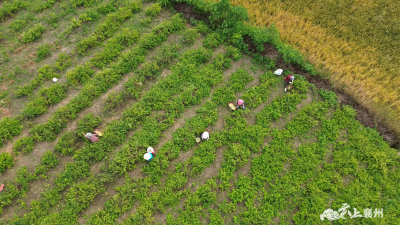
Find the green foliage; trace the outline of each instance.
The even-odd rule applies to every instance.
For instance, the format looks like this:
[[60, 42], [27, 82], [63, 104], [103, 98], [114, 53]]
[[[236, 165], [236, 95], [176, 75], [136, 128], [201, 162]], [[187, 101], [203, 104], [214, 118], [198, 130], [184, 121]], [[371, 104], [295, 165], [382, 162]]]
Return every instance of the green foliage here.
[[52, 46], [50, 44], [46, 43], [46, 44], [39, 46], [37, 49], [36, 55], [39, 60], [42, 60], [49, 56], [51, 56], [51, 50]]
[[97, 127], [100, 123], [102, 121], [100, 117], [97, 117], [95, 116], [91, 113], [88, 114], [83, 117], [83, 118], [78, 121], [78, 126], [77, 130], [80, 134], [82, 132], [86, 134], [88, 132], [94, 133], [93, 132]]
[[31, 5], [30, 2], [26, 1], [18, 0], [16, 0], [11, 3], [9, 2], [4, 2], [4, 3], [0, 9], [0, 20], [3, 21], [15, 13], [21, 10], [22, 9], [26, 9]]
[[52, 12], [53, 13], [50, 13], [44, 17], [44, 20], [50, 27], [55, 28], [58, 26], [57, 23], [59, 19], [59, 16], [56, 14]]
[[2, 147], [5, 141], [12, 139], [12, 137], [21, 134], [22, 131], [24, 127], [23, 126], [21, 123], [21, 121], [11, 118], [7, 117], [3, 117], [0, 121], [0, 147]]
[[215, 33], [208, 33], [204, 41], [203, 42], [203, 46], [207, 48], [214, 48], [216, 47], [222, 43], [222, 39], [220, 35], [221, 34]]
[[49, 66], [50, 65], [46, 65], [44, 66], [39, 68], [38, 71], [38, 75], [29, 83], [21, 87], [17, 87], [15, 93], [16, 96], [18, 97], [26, 95], [30, 95], [32, 94], [34, 89], [39, 86], [43, 84], [44, 80], [49, 80], [55, 77], [58, 78], [60, 77], [60, 74], [56, 73], [53, 67]]
[[241, 54], [240, 50], [230, 45], [228, 46], [227, 47], [227, 57], [233, 57], [231, 58], [235, 61], [238, 61], [241, 57], [242, 59], [242, 54]]
[[13, 20], [9, 25], [9, 29], [13, 32], [15, 33], [23, 29], [26, 25], [27, 21], [23, 19], [21, 20]]
[[98, 12], [104, 15], [108, 14], [112, 12], [115, 12], [116, 10], [116, 8], [115, 8], [113, 3], [111, 2], [107, 2], [109, 3], [102, 3], [97, 9]]
[[193, 44], [200, 35], [198, 32], [198, 29], [194, 28], [190, 28], [192, 29], [186, 29], [183, 34], [183, 41], [188, 44]]
[[25, 153], [31, 153], [35, 146], [35, 139], [32, 137], [23, 137], [19, 139], [18, 139], [13, 146], [13, 151], [15, 154], [19, 154], [22, 150]]
[[217, 89], [216, 90], [212, 98], [213, 101], [220, 105], [226, 106], [229, 102], [234, 102], [236, 98], [235, 93], [243, 90], [246, 84], [254, 80], [254, 76], [253, 78], [246, 70], [240, 68], [229, 77], [229, 80], [224, 86]]
[[139, 36], [139, 32], [133, 29], [125, 28], [123, 28], [121, 33], [119, 33], [116, 37], [109, 40], [101, 53], [96, 53], [95, 55], [90, 61], [93, 65], [99, 68], [103, 67], [113, 60], [116, 56], [120, 55], [122, 50], [128, 46], [132, 45], [134, 43], [138, 40]]
[[14, 164], [14, 156], [9, 154], [8, 152], [2, 152], [4, 153], [0, 153], [0, 174], [1, 174], [7, 169], [11, 168]]
[[127, 2], [125, 7], [121, 8], [116, 12], [107, 15], [106, 20], [95, 28], [94, 33], [90, 36], [82, 40], [77, 43], [77, 49], [79, 54], [84, 55], [88, 49], [97, 45], [101, 42], [98, 41], [103, 41], [107, 38], [112, 36], [115, 32], [119, 30], [119, 27], [125, 19], [131, 17], [133, 13], [141, 10], [142, 6], [141, 1], [133, 1], [131, 2]]
[[70, 0], [70, 4], [71, 3], [73, 7], [83, 6], [87, 7], [92, 6], [92, 4], [96, 1], [94, 0]]
[[170, 4], [172, 4], [170, 0], [157, 0], [157, 3], [162, 7], [167, 7], [172, 5]]
[[45, 27], [41, 24], [39, 24], [41, 23], [37, 24], [23, 33], [21, 35], [21, 39], [20, 39], [22, 43], [30, 43], [39, 39], [44, 31], [45, 31]]
[[233, 61], [229, 58], [227, 58], [225, 54], [218, 54], [215, 59], [213, 63], [217, 69], [224, 69], [231, 68], [231, 61]]
[[59, 71], [64, 71], [67, 67], [71, 65], [71, 55], [67, 55], [64, 53], [60, 53], [59, 56], [54, 65], [54, 68]]
[[41, 161], [40, 165], [37, 166], [35, 172], [35, 176], [42, 175], [46, 174], [51, 168], [53, 168], [58, 165], [60, 161], [57, 158], [51, 151], [46, 151], [41, 158]]
[[196, 21], [195, 25], [199, 32], [203, 33], [201, 34], [206, 34], [210, 33], [210, 29], [204, 21]]
[[86, 10], [83, 14], [79, 15], [79, 19], [84, 22], [92, 22], [97, 21], [100, 17], [100, 16], [96, 11], [92, 9], [87, 9], [89, 10]]
[[78, 136], [82, 135], [81, 134], [77, 132], [67, 132], [60, 137], [57, 143], [54, 148], [54, 150], [60, 153], [65, 156], [66, 155], [72, 154], [77, 150], [79, 145], [78, 140]]
[[116, 93], [118, 92], [111, 92], [107, 97], [104, 102], [104, 106], [103, 111], [105, 112], [109, 112], [117, 109], [122, 105], [124, 100], [122, 92]]
[[74, 70], [69, 71], [66, 76], [68, 86], [69, 85], [73, 85], [84, 84], [88, 82], [93, 75], [95, 71], [87, 64], [85, 65], [79, 65], [74, 68]]
[[233, 176], [233, 173], [246, 164], [250, 155], [250, 150], [244, 146], [240, 144], [231, 144], [224, 154], [224, 161], [218, 173], [218, 177], [221, 181], [221, 186], [224, 190], [230, 187], [230, 180]]
[[333, 92], [329, 92], [324, 90], [325, 89], [320, 89], [318, 92], [318, 93], [325, 101], [327, 103], [332, 107], [338, 104], [337, 99], [338, 96]]
[[47, 112], [47, 107], [54, 104], [59, 102], [66, 97], [66, 92], [67, 90], [65, 85], [61, 84], [55, 84], [47, 88], [42, 88], [39, 92], [37, 96], [30, 102], [27, 105], [22, 111], [22, 115], [25, 117], [29, 118], [33, 118], [38, 116], [46, 112]]
[[145, 11], [146, 15], [152, 18], [153, 18], [159, 15], [159, 14], [161, 10], [162, 9], [160, 4], [156, 3], [154, 4], [153, 4], [147, 8], [146, 9]]

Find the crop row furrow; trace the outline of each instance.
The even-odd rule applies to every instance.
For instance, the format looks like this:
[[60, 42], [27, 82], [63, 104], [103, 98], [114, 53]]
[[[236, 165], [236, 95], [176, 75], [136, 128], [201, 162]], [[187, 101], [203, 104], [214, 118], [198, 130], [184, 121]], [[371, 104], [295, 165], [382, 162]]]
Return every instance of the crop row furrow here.
[[[243, 118], [231, 116], [232, 117], [227, 117], [227, 123], [229, 126], [225, 133], [221, 135], [223, 138], [231, 137], [234, 132], [236, 138], [234, 142], [239, 142], [242, 144], [236, 144], [232, 145], [225, 154], [227, 154], [221, 168], [218, 173], [218, 180], [211, 179], [206, 182], [209, 183], [215, 183], [214, 189], [218, 189], [217, 186], [218, 182], [220, 188], [225, 189], [230, 187], [229, 179], [233, 176], [233, 172], [237, 170], [240, 166], [244, 164], [246, 160], [246, 155], [250, 155], [251, 147], [258, 147], [257, 150], [264, 142], [255, 142], [253, 146], [249, 145], [248, 138], [249, 131], [245, 131], [252, 128], [246, 128], [246, 122]], [[180, 224], [191, 223], [199, 221], [199, 217], [202, 213], [203, 209], [202, 205], [208, 208], [212, 203], [216, 203], [216, 198], [215, 193], [208, 193], [214, 196], [209, 199], [203, 199], [202, 201], [191, 204], [191, 199], [196, 198], [197, 193], [193, 194], [188, 196], [184, 208], [186, 210], [175, 219], [171, 215], [167, 215], [167, 222], [173, 224]], [[251, 178], [240, 175], [235, 184], [236, 188], [231, 191], [228, 195], [232, 202], [228, 204], [225, 200], [221, 205], [223, 210], [231, 212], [235, 211], [236, 203], [242, 201], [245, 199], [254, 201], [255, 197], [255, 189], [250, 185]], [[210, 218], [211, 222], [222, 221], [218, 210], [210, 210]], [[290, 112], [290, 108], [279, 103], [280, 107], [276, 109], [283, 108], [279, 111], [285, 111], [284, 108], [287, 108], [286, 112]], [[292, 95], [290, 94], [281, 98], [275, 99], [274, 102], [278, 102], [284, 100], [286, 96]], [[255, 139], [263, 139], [267, 133], [260, 132], [260, 137]], [[300, 113], [306, 111], [308, 106], [298, 112]], [[268, 121], [264, 121], [263, 127], [267, 127]], [[306, 128], [310, 129], [317, 124], [311, 123], [312, 125]], [[253, 165], [258, 157], [257, 157], [251, 161]], [[261, 125], [259, 124], [251, 127], [256, 127], [261, 128]], [[228, 141], [224, 144], [232, 143], [232, 141]], [[277, 106], [275, 103], [268, 106]], [[294, 121], [299, 118], [296, 117], [292, 120]], [[239, 123], [242, 126], [237, 129]], [[264, 163], [262, 166], [267, 167]], [[261, 180], [260, 184], [264, 184]]]
[[[165, 37], [159, 39], [153, 40], [152, 48], [158, 45], [162, 42], [166, 40], [166, 35], [170, 32], [176, 31], [183, 28], [184, 24], [183, 20], [179, 16], [175, 16], [170, 23], [170, 20], [158, 26], [156, 30], [161, 31], [158, 37]], [[115, 75], [116, 72], [124, 73], [128, 72], [131, 68], [131, 66], [137, 66], [140, 61], [135, 63], [134, 65], [127, 65], [124, 63], [134, 60], [143, 60], [143, 56], [139, 55], [133, 50], [132, 51], [125, 53], [131, 56], [133, 55], [137, 57], [131, 57], [123, 59], [118, 62], [114, 64], [114, 69], [108, 69], [106, 74], [102, 74], [104, 75], [97, 78], [107, 79], [105, 75], [109, 75], [107, 74], [112, 73]], [[30, 139], [23, 139], [22, 145], [23, 144], [28, 147], [33, 149], [34, 145], [35, 145], [34, 141], [30, 141]], [[134, 50], [141, 50], [141, 54], [146, 54], [147, 50], [145, 49], [149, 43], [143, 45], [145, 46], [140, 46]], [[109, 83], [101, 82], [103, 80], [98, 79], [98, 82], [100, 82], [104, 85], [112, 85], [107, 81]], [[101, 86], [90, 85], [89, 88], [101, 88]], [[65, 114], [65, 120], [73, 119], [73, 118]], [[122, 65], [120, 64], [125, 65], [125, 69], [121, 69], [118, 65]], [[55, 120], [54, 118], [55, 122], [59, 122], [59, 118]], [[78, 101], [81, 99], [75, 99]], [[112, 124], [109, 126], [112, 127]], [[96, 77], [95, 75], [94, 81]], [[65, 123], [67, 122], [69, 121], [65, 121]]]
[[[146, 185], [159, 184], [160, 180], [169, 164], [169, 161], [179, 156], [179, 151], [182, 150], [186, 151], [191, 148], [195, 144], [194, 140], [205, 128], [216, 121], [218, 117], [215, 109], [217, 105], [211, 101], [197, 111], [197, 116], [189, 120], [183, 128], [177, 130], [173, 135], [174, 139], [163, 146], [155, 159], [158, 162], [151, 163], [143, 168], [143, 172], [149, 175], [147, 178], [138, 180], [137, 182], [143, 185], [149, 182], [152, 182]], [[133, 195], [133, 196], [128, 193], [123, 193], [128, 196], [124, 196], [118, 195], [116, 199], [110, 200], [110, 202], [106, 204], [105, 210], [100, 211], [95, 217], [94, 214], [88, 224], [95, 224], [110, 217], [114, 218], [126, 210], [127, 206], [121, 205], [117, 206], [108, 204], [120, 204], [120, 201], [125, 202], [130, 204], [129, 208], [132, 207], [133, 201], [136, 197], [136, 200], [141, 200], [144, 196], [145, 190], [140, 190], [136, 189], [137, 193], [142, 193], [140, 197]], [[243, 70], [239, 69], [236, 73], [232, 74], [229, 82], [221, 88], [217, 89], [215, 93], [218, 97], [213, 96], [212, 99], [219, 99], [219, 97], [230, 97], [233, 90], [239, 91], [243, 89], [244, 85], [241, 81], [249, 82], [251, 80], [248, 74]], [[228, 89], [227, 93], [223, 94], [222, 91]], [[116, 211], [120, 208], [124, 209], [124, 211]], [[132, 184], [127, 181], [127, 185], [136, 185]], [[112, 222], [112, 219], [106, 222], [108, 223]], [[124, 190], [124, 186], [119, 189]], [[122, 200], [127, 197], [129, 199]]]
[[[174, 178], [175, 174], [171, 176], [171, 180], [168, 187], [168, 177], [164, 188], [160, 188], [160, 193], [156, 192], [149, 197], [141, 201], [141, 205], [137, 210], [138, 213], [146, 218], [149, 223], [151, 220], [151, 214], [159, 210], [165, 210], [165, 205], [173, 205], [179, 203], [181, 197], [187, 197], [191, 199], [190, 194], [186, 191], [181, 191], [176, 194], [170, 194], [173, 198], [164, 197], [164, 193], [172, 193], [171, 187], [177, 186], [177, 188], [183, 187], [186, 182], [188, 177], [198, 175], [215, 160], [215, 149], [225, 144], [226, 137], [224, 134], [230, 132], [230, 128], [232, 128], [235, 135], [230, 135], [236, 137], [240, 128], [243, 132], [242, 137], [248, 140], [252, 140], [249, 142], [245, 142], [248, 147], [254, 148], [257, 144], [263, 144], [259, 140], [259, 136], [263, 134], [263, 132], [259, 133], [257, 129], [253, 129], [253, 127], [246, 127], [246, 122], [241, 116], [241, 112], [235, 112], [229, 117], [227, 117], [227, 126], [223, 131], [213, 134], [213, 138], [208, 141], [201, 144], [195, 149], [194, 156], [189, 159], [185, 164], [182, 169], [176, 168], [180, 171], [179, 174], [186, 179], [184, 180], [177, 180]], [[205, 198], [201, 198], [207, 206], [216, 199], [215, 194], [207, 191], [208, 194], [204, 192]], [[128, 224], [134, 220], [137, 215], [134, 215], [122, 224]], [[200, 199], [196, 199], [195, 195], [194, 204], [196, 204]], [[189, 209], [188, 213], [194, 213], [195, 211]], [[148, 211], [149, 207], [154, 209], [152, 211]], [[215, 183], [215, 181], [210, 181], [211, 183]], [[205, 186], [210, 185], [208, 182]], [[197, 189], [202, 191], [202, 188]], [[186, 222], [190, 223], [192, 222], [188, 221]]]
[[[66, 105], [57, 109], [46, 123], [36, 125], [30, 130], [31, 136], [24, 137], [18, 140], [14, 146], [14, 150], [18, 152], [22, 150], [27, 152], [31, 151], [37, 142], [48, 141], [53, 141], [58, 133], [66, 126], [69, 121], [77, 117], [77, 113], [90, 106], [92, 101], [104, 93], [121, 79], [124, 74], [135, 68], [144, 61], [144, 55], [146, 55], [148, 50], [153, 48], [159, 45], [166, 40], [168, 35], [184, 27], [184, 21], [179, 16], [175, 16], [169, 21], [167, 21], [154, 28], [152, 32], [141, 37], [138, 42], [137, 46], [129, 51], [125, 52], [119, 57], [117, 62], [113, 63], [111, 67], [96, 73], [87, 81], [77, 96], [76, 96]], [[81, 65], [75, 72], [70, 74], [70, 82], [80, 82], [80, 77], [86, 77], [94, 71], [90, 68]], [[154, 34], [158, 32], [157, 39], [153, 39]]]
[[[144, 108], [150, 111], [155, 107], [154, 103], [169, 105], [166, 113], [162, 118], [144, 117], [142, 120], [143, 129], [135, 133], [135, 136], [128, 141], [129, 148], [134, 152], [146, 145], [155, 144], [159, 138], [162, 131], [173, 124], [174, 120], [179, 117], [185, 107], [188, 107], [198, 103], [202, 98], [207, 96], [212, 85], [219, 81], [222, 73], [213, 65], [205, 67], [196, 73], [197, 67], [211, 57], [210, 51], [202, 48], [198, 50], [190, 51], [181, 58], [177, 65], [173, 67], [173, 74], [166, 79], [162, 80], [148, 92], [143, 97], [141, 102]], [[97, 195], [89, 190], [80, 191], [80, 195], [88, 198], [85, 203], [78, 204], [79, 208], [75, 203], [71, 208], [70, 202], [81, 198], [79, 197], [70, 197], [74, 199], [72, 200], [68, 197], [69, 193], [73, 192], [75, 187], [98, 185], [111, 182], [112, 178], [106, 179], [113, 174], [120, 173], [120, 170], [113, 170], [116, 168], [111, 165], [106, 173], [99, 175], [95, 178], [87, 180], [86, 182], [74, 185], [68, 192], [66, 200], [66, 206], [61, 212], [50, 215], [45, 221], [48, 219], [50, 220], [63, 218], [66, 212], [69, 216], [76, 215], [69, 218], [67, 223], [77, 219], [77, 214], [87, 207], [89, 202]], [[100, 160], [104, 157], [98, 158], [105, 154], [104, 149], [99, 149], [90, 151], [98, 154], [94, 159], [93, 154], [88, 155], [87, 149], [83, 148], [77, 152], [74, 159], [83, 161]], [[163, 89], [163, 94], [171, 97], [153, 98], [153, 92]], [[182, 91], [184, 92], [179, 96], [169, 100], [173, 95]], [[189, 71], [183, 71], [181, 70], [189, 67], [193, 68]], [[194, 63], [189, 61], [192, 57], [197, 59]], [[106, 135], [101, 143], [107, 143]], [[205, 90], [200, 90], [198, 85], [202, 85]], [[76, 214], [69, 213], [72, 209]], [[176, 81], [172, 87], [171, 81]], [[187, 93], [191, 93], [189, 99]], [[128, 149], [123, 147], [122, 151], [127, 152], [123, 149]], [[135, 104], [133, 108], [138, 107]], [[141, 142], [138, 147], [138, 141]], [[197, 55], [199, 58], [193, 57]], [[192, 100], [189, 102], [186, 100]], [[163, 85], [168, 84], [168, 86]]]

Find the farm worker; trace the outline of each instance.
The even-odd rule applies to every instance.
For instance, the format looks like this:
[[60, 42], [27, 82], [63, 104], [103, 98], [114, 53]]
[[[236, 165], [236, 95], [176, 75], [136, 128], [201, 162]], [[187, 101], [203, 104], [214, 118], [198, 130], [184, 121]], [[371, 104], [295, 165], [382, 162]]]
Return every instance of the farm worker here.
[[83, 133], [82, 133], [86, 138], [93, 142], [97, 142], [99, 141], [99, 137], [98, 139], [97, 134], [87, 133], [86, 135]]
[[245, 109], [244, 102], [242, 99], [239, 99], [237, 103], [237, 110], [241, 105], [242, 109]]
[[201, 136], [203, 140], [207, 139], [208, 141], [209, 137], [209, 133], [206, 131], [204, 131]]
[[151, 153], [145, 153], [144, 155], [144, 159], [148, 161], [151, 161], [152, 157], [153, 159], [153, 154]]
[[289, 75], [284, 78], [285, 84], [285, 92], [286, 90], [287, 85], [292, 83], [294, 80], [294, 76], [293, 75]]
[[2, 184], [0, 186], [0, 192], [3, 191], [4, 186], [6, 185]]
[[156, 150], [151, 147], [148, 147], [147, 152], [153, 154], [151, 155], [155, 155], [156, 154]]

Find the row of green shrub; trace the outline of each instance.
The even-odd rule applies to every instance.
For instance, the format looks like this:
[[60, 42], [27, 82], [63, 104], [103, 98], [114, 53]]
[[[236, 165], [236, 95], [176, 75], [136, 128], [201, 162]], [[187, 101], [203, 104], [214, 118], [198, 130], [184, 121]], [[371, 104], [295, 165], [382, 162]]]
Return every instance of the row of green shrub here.
[[2, 147], [5, 141], [10, 140], [15, 136], [20, 135], [24, 127], [21, 122], [22, 121], [13, 118], [5, 117], [0, 120], [0, 147]]
[[86, 53], [87, 49], [97, 45], [101, 42], [98, 41], [104, 41], [107, 37], [111, 37], [119, 28], [122, 23], [125, 19], [133, 16], [133, 13], [141, 11], [142, 5], [142, 1], [133, 1], [128, 3], [127, 3], [125, 7], [121, 8], [116, 12], [107, 15], [106, 20], [95, 28], [94, 33], [90, 36], [82, 40], [77, 43], [77, 49], [78, 53], [82, 55]]
[[64, 71], [67, 67], [71, 65], [71, 55], [68, 55], [64, 53], [61, 53], [56, 61], [53, 65], [47, 65], [43, 66], [38, 69], [38, 75], [31, 81], [27, 84], [23, 86], [19, 87], [16, 87], [15, 93], [16, 97], [20, 97], [26, 95], [31, 96], [34, 90], [38, 87], [42, 85], [44, 81], [49, 80], [53, 78], [59, 78], [60, 76], [60, 72]]
[[[22, 196], [28, 191], [30, 181], [39, 179], [40, 177], [47, 178], [47, 175], [51, 168], [53, 168], [59, 164], [59, 160], [55, 154], [50, 151], [46, 151], [41, 158], [41, 163], [36, 166], [34, 173], [30, 174], [26, 171], [26, 167], [21, 168], [18, 173], [23, 173], [25, 176], [22, 184], [22, 180], [18, 178], [11, 182], [5, 181], [6, 188], [0, 198], [1, 203], [0, 206], [0, 213], [5, 206], [10, 205], [15, 198]], [[72, 154], [82, 145], [82, 141], [86, 140], [81, 133], [85, 133], [93, 131], [98, 126], [101, 121], [100, 117], [96, 117], [89, 113], [79, 120], [77, 131], [69, 132], [66, 133], [60, 138], [55, 147], [55, 151], [64, 154], [62, 155]], [[0, 156], [0, 173], [3, 172], [6, 167], [10, 168], [14, 163], [14, 157], [7, 153], [2, 153]], [[23, 189], [14, 188], [20, 185], [23, 185]]]

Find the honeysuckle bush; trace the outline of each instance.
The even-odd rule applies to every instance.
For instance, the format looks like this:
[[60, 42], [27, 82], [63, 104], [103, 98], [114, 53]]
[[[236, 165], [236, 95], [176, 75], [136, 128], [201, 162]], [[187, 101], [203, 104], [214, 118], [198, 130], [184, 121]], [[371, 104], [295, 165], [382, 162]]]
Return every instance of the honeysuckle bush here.
[[149, 62], [144, 63], [141, 69], [137, 69], [135, 72], [137, 75], [128, 79], [128, 80], [124, 85], [124, 91], [130, 95], [133, 99], [138, 99], [142, 92], [144, 81], [148, 79], [156, 78], [161, 72], [161, 70], [171, 63], [173, 59], [178, 58], [178, 50], [182, 48], [180, 45], [173, 43], [175, 44], [169, 44], [164, 46], [160, 49], [158, 54], [152, 58]]
[[93, 76], [95, 72], [91, 67], [91, 65], [90, 63], [86, 63], [83, 65], [77, 65], [73, 70], [69, 71], [66, 75], [67, 84], [73, 86], [81, 85], [86, 83], [90, 81]]
[[103, 49], [103, 51], [99, 53], [96, 53], [92, 59], [90, 61], [92, 65], [98, 68], [102, 68], [105, 66], [121, 53], [122, 50], [136, 42], [139, 37], [139, 32], [134, 29], [130, 28], [123, 28], [121, 33], [117, 34], [115, 38], [111, 38], [107, 43]]
[[153, 18], [159, 15], [160, 12], [162, 8], [160, 4], [156, 3], [154, 4], [153, 4], [146, 8], [145, 13], [152, 18]]
[[23, 43], [30, 43], [39, 39], [40, 38], [42, 34], [46, 29], [41, 23], [37, 24], [23, 33], [21, 34], [20, 41]]
[[7, 168], [11, 168], [14, 164], [14, 156], [9, 154], [8, 152], [2, 152], [4, 153], [0, 153], [0, 174], [6, 170]]
[[12, 139], [12, 137], [21, 134], [22, 131], [24, 127], [21, 122], [20, 120], [13, 118], [5, 117], [0, 120], [0, 147], [2, 147], [6, 141]]
[[77, 131], [83, 133], [89, 133], [87, 132], [93, 133], [95, 132], [93, 132], [101, 122], [102, 121], [100, 117], [94, 116], [93, 113], [88, 113], [88, 114], [78, 121], [78, 126]]
[[42, 175], [40, 176], [45, 177], [45, 174], [52, 168], [53, 168], [59, 164], [59, 160], [55, 154], [50, 151], [46, 151], [42, 156], [41, 159], [41, 163], [36, 167], [34, 175], [37, 176]]
[[29, 102], [26, 106], [22, 111], [22, 115], [27, 118], [33, 118], [43, 114], [47, 112], [47, 110], [48, 106], [61, 102], [62, 100], [63, 99], [67, 97], [66, 93], [67, 89], [66, 85], [62, 84], [55, 84], [47, 88], [44, 88], [40, 89], [38, 94], [33, 98], [33, 101]]
[[269, 71], [261, 75], [260, 80], [263, 83], [259, 86], [257, 86], [249, 88], [241, 97], [244, 101], [247, 107], [255, 108], [267, 100], [269, 95], [272, 88], [275, 88], [278, 83], [281, 82], [281, 79], [276, 77], [276, 75]]
[[18, 170], [16, 175], [13, 181], [5, 181], [4, 183], [6, 187], [5, 188], [0, 196], [0, 213], [2, 213], [4, 207], [12, 203], [12, 200], [16, 197], [21, 196], [26, 193], [29, 189], [29, 181], [36, 179], [34, 175], [29, 173], [26, 166], [23, 166]]
[[229, 77], [229, 81], [226, 83], [221, 87], [215, 90], [215, 92], [213, 96], [213, 101], [217, 103], [219, 105], [226, 105], [230, 102], [234, 102], [236, 99], [235, 93], [243, 90], [246, 84], [254, 80], [254, 77], [249, 74], [249, 72], [243, 69], [239, 69]]
[[81, 136], [81, 133], [77, 132], [67, 132], [61, 136], [56, 144], [54, 148], [55, 151], [60, 153], [65, 156], [65, 155], [69, 155], [74, 153], [80, 146], [78, 141]]
[[133, 16], [133, 13], [139, 12], [142, 7], [142, 2], [138, 0], [134, 0], [136, 1], [126, 2], [124, 7], [118, 9], [118, 11], [107, 15], [106, 20], [102, 23], [97, 26], [94, 31], [92, 35], [82, 40], [77, 43], [77, 52], [82, 55], [86, 54], [88, 49], [97, 45], [102, 41], [111, 36], [117, 31], [124, 20]]

